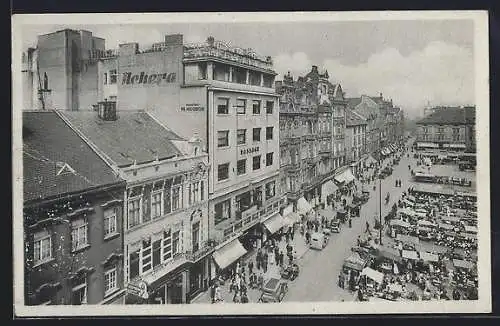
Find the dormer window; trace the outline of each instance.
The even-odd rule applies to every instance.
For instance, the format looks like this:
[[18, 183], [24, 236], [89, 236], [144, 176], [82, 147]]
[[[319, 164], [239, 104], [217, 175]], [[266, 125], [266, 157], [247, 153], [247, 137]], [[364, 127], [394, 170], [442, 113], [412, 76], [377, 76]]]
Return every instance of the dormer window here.
[[56, 162], [56, 176], [63, 175], [71, 174], [75, 174], [76, 173], [74, 169], [68, 164], [64, 162]]

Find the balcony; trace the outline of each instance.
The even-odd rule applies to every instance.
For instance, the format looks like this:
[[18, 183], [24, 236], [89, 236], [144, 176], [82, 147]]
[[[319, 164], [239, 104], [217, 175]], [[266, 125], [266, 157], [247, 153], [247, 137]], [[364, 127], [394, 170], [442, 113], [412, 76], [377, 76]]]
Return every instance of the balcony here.
[[187, 251], [186, 253], [186, 257], [190, 262], [195, 263], [201, 259], [201, 258], [205, 257], [210, 254], [215, 250], [216, 243], [212, 240], [208, 240], [199, 244], [198, 248], [194, 248], [193, 251]]

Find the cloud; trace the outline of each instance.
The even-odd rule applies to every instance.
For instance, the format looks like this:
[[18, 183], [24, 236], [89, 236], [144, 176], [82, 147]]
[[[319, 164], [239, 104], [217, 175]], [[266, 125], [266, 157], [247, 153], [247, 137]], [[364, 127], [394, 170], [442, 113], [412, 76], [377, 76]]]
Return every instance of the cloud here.
[[[363, 94], [376, 95], [381, 92], [387, 98], [392, 98], [394, 103], [400, 106], [411, 116], [419, 115], [427, 104], [436, 105], [459, 105], [474, 104], [474, 62], [472, 50], [443, 42], [431, 42], [423, 49], [404, 56], [395, 48], [387, 48], [370, 56], [366, 62], [354, 66], [342, 64], [338, 59], [325, 59], [320, 66], [320, 70], [326, 67], [333, 82], [340, 82], [349, 97], [355, 97]], [[304, 53], [296, 53], [292, 55], [283, 54], [275, 57], [275, 68], [280, 75], [290, 70], [296, 77], [310, 70], [311, 62]]]

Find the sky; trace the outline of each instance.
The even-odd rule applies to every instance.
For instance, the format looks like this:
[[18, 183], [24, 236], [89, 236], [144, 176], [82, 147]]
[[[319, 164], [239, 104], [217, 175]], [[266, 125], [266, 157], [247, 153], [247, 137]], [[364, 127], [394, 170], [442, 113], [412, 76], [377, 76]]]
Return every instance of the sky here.
[[474, 26], [472, 20], [419, 20], [314, 22], [208, 23], [203, 22], [141, 25], [98, 24], [94, 25], [26, 25], [22, 27], [22, 40], [23, 48], [36, 45], [37, 35], [48, 33], [66, 28], [90, 30], [94, 36], [105, 38], [107, 48], [116, 48], [120, 43], [137, 42], [144, 46], [163, 41], [165, 34], [183, 34], [185, 42], [202, 42], [209, 36], [243, 48], [251, 48], [261, 55], [272, 56], [278, 80], [289, 71], [295, 78], [310, 71], [312, 65], [317, 65], [321, 71], [327, 69], [332, 82], [341, 84], [348, 98], [363, 95], [375, 96], [380, 93], [405, 111], [408, 117], [421, 116], [424, 106], [449, 105], [474, 105]]

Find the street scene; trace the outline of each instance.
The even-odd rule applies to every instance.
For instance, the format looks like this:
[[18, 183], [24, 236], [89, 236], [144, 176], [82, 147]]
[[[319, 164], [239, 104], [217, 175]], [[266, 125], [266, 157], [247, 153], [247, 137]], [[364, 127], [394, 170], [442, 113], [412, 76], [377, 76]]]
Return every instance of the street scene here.
[[24, 306], [79, 305], [219, 305], [313, 302], [394, 302], [479, 300], [478, 250], [479, 224], [478, 207], [479, 178], [476, 136], [478, 111], [474, 94], [474, 20], [443, 20], [429, 21], [359, 21], [304, 23], [299, 24], [270, 22], [248, 29], [248, 23], [194, 23], [120, 24], [31, 25], [20, 28], [23, 50], [19, 55], [22, 69], [16, 73], [22, 86], [22, 101], [18, 108], [23, 131], [19, 136], [22, 156], [23, 234]]

